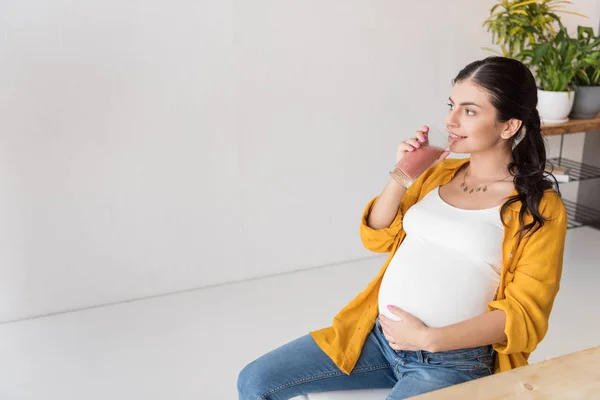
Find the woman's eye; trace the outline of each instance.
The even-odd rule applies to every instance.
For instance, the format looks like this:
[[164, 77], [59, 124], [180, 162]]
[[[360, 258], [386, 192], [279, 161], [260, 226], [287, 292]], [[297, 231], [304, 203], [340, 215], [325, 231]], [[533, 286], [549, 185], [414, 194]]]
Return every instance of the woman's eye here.
[[475, 115], [475, 112], [469, 109], [465, 109], [467, 110], [465, 111], [467, 115]]
[[448, 105], [449, 110], [453, 110], [454, 106], [454, 105], [450, 103], [446, 104]]

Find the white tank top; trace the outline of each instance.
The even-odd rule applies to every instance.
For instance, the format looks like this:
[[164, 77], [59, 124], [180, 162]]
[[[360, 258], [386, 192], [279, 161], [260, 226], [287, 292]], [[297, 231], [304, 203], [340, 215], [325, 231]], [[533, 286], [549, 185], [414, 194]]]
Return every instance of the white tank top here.
[[504, 230], [499, 213], [499, 207], [480, 210], [463, 210], [450, 205], [440, 198], [438, 186], [409, 209], [403, 219], [403, 227], [407, 235], [386, 269], [379, 292], [379, 312], [394, 321], [399, 319], [386, 308], [387, 304], [395, 305], [419, 318], [429, 327], [442, 327], [466, 320], [486, 312], [488, 302], [494, 300], [499, 282], [502, 263], [502, 245]]

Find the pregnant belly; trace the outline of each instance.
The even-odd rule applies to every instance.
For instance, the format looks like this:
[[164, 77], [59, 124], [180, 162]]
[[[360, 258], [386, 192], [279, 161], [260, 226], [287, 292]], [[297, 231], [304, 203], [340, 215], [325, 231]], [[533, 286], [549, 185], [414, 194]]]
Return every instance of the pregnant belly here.
[[430, 327], [442, 327], [463, 321], [477, 316], [486, 312], [488, 303], [494, 298], [498, 285], [499, 277], [492, 267], [486, 264], [478, 265], [471, 260], [467, 263], [460, 259], [455, 258], [451, 266], [447, 263], [441, 264], [438, 259], [434, 264], [429, 263], [426, 256], [421, 255], [418, 261], [404, 258], [401, 264], [390, 263], [383, 278], [379, 293], [379, 312], [389, 318], [395, 320], [399, 319], [387, 309], [387, 305], [394, 305], [417, 317]]

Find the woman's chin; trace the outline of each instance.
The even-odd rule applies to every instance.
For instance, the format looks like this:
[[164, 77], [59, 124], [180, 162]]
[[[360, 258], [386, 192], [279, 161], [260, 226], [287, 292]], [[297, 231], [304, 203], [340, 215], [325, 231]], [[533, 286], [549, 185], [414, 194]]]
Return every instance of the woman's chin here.
[[470, 152], [466, 147], [460, 144], [456, 143], [452, 143], [449, 148], [449, 149], [452, 153], [459, 154], [469, 154]]

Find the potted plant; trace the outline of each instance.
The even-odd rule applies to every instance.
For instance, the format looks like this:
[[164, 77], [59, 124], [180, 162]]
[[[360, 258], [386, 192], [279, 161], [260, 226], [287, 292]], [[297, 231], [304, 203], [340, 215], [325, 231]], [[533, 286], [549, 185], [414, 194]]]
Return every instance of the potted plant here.
[[532, 49], [521, 52], [520, 56], [524, 58], [534, 70], [535, 75], [538, 82], [538, 111], [542, 120], [547, 123], [558, 123], [567, 121], [573, 106], [575, 95], [570, 86], [576, 73], [578, 64], [582, 54], [581, 47], [576, 39], [570, 37], [565, 27], [561, 25], [557, 34], [547, 42], [533, 44]]
[[592, 27], [578, 26], [577, 33], [577, 41], [580, 48], [580, 60], [576, 68], [574, 79], [574, 89], [577, 93], [570, 117], [580, 119], [593, 118], [600, 113], [600, 36], [595, 36]]
[[[513, 58], [528, 64], [528, 59], [524, 57], [523, 51], [530, 50], [535, 43], [549, 42], [556, 35], [560, 21], [559, 13], [573, 14], [585, 17], [584, 15], [563, 9], [565, 4], [570, 4], [570, 1], [552, 0], [501, 0], [490, 9], [490, 16], [483, 24], [492, 35], [492, 42], [499, 46], [504, 57]], [[483, 49], [498, 53], [494, 50], [489, 48]]]

